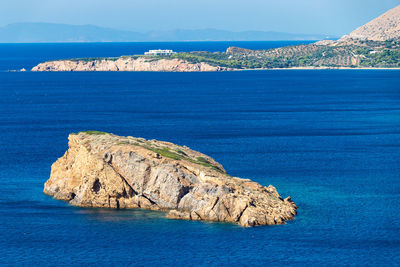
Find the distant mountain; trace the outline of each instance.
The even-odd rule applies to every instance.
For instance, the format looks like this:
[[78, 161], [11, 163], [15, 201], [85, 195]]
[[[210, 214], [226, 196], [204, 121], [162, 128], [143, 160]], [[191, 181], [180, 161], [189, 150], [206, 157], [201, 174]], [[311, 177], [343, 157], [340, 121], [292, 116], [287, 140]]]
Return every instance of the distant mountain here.
[[50, 42], [107, 42], [111, 41], [120, 42], [128, 40], [140, 40], [146, 37], [142, 34], [128, 31], [122, 31], [89, 25], [80, 25], [78, 26], [72, 25], [45, 23], [16, 23], [14, 24], [10, 24], [4, 27], [0, 28], [0, 42], [21, 43]]
[[351, 39], [368, 40], [375, 41], [400, 40], [400, 5], [385, 13], [377, 18], [362, 26], [358, 28], [349, 34], [341, 38], [342, 41], [347, 39]]
[[284, 40], [320, 40], [329, 38], [328, 36], [317, 34], [295, 34], [280, 32], [248, 31], [236, 32], [213, 29], [191, 30], [154, 31], [143, 33], [105, 28], [92, 25], [73, 25], [46, 23], [15, 23], [0, 28], [0, 43], [24, 43], [47, 42], [118, 42], [151, 41], [261, 41]]
[[249, 31], [235, 32], [223, 30], [213, 29], [203, 29], [199, 30], [181, 30], [154, 32], [149, 32], [148, 34], [149, 40], [154, 41], [152, 40], [181, 41], [263, 41], [286, 40], [320, 40], [329, 38], [328, 36], [319, 34], [295, 34], [282, 32], [264, 31]]

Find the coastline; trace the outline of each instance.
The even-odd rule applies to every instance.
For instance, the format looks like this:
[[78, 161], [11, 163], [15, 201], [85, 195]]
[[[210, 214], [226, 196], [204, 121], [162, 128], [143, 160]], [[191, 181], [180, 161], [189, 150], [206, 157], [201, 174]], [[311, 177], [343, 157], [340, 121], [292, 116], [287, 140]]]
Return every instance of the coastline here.
[[400, 70], [400, 67], [394, 68], [376, 68], [378, 67], [372, 68], [365, 67], [361, 68], [339, 67], [293, 67], [289, 68], [271, 68], [267, 69], [263, 68], [253, 69], [237, 69], [233, 71], [254, 71], [277, 70]]
[[[224, 72], [247, 71], [260, 71], [293, 70], [308, 70], [312, 71], [315, 70], [400, 70], [400, 67], [392, 68], [371, 68], [365, 67], [361, 68], [339, 67], [292, 67], [290, 68], [266, 68], [244, 69], [228, 69], [221, 71], [193, 71], [191, 72]], [[134, 71], [136, 70], [129, 71], [107, 70], [76, 70], [72, 71], [64, 70], [66, 71], [52, 70], [46, 71], [47, 72], [189, 72], [187, 71], [164, 71], [166, 70], [158, 71], [157, 70], [151, 71]], [[39, 72], [30, 70], [26, 71], [22, 70], [7, 70], [6, 72]]]

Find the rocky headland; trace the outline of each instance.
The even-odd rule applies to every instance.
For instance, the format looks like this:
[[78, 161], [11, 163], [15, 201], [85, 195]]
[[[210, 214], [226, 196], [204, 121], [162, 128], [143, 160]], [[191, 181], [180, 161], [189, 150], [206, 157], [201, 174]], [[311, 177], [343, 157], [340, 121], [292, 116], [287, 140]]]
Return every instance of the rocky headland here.
[[223, 71], [227, 69], [225, 67], [213, 66], [203, 62], [191, 63], [177, 58], [169, 59], [155, 59], [150, 57], [146, 57], [124, 56], [126, 57], [97, 59], [82, 59], [60, 60], [44, 62], [39, 64], [32, 69], [32, 71], [143, 71], [166, 72], [206, 72]]
[[368, 69], [375, 68], [400, 68], [400, 5], [389, 11], [338, 40], [323, 40], [315, 43], [290, 46], [261, 50], [254, 50], [236, 47], [230, 47], [224, 52], [218, 52], [196, 51], [154, 56], [137, 55], [114, 58], [78, 59], [51, 61], [40, 64], [34, 67], [31, 71], [151, 71], [186, 72], [221, 71], [252, 69], [301, 69], [356, 68]]
[[253, 181], [229, 176], [221, 165], [211, 158], [199, 152], [194, 151], [185, 146], [180, 146], [167, 142], [131, 137], [123, 137], [107, 133], [90, 131], [69, 135], [69, 150], [52, 165], [50, 177], [44, 187], [44, 193], [52, 196], [56, 199], [63, 200], [75, 206], [123, 209], [131, 209], [138, 208], [152, 210], [166, 211], [168, 218], [179, 219], [230, 222], [245, 226], [268, 225], [282, 224], [288, 220], [294, 219], [297, 207], [290, 197], [284, 199], [280, 197], [274, 186], [265, 187]]

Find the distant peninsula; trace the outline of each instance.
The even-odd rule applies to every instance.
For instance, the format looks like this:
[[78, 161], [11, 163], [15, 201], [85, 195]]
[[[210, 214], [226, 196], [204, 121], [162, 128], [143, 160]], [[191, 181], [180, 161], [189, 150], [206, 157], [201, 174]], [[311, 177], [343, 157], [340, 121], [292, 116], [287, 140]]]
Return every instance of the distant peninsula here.
[[400, 68], [400, 5], [336, 41], [326, 40], [307, 45], [300, 45], [283, 47], [266, 50], [253, 50], [235, 47], [230, 47], [224, 52], [215, 52], [199, 51], [179, 53], [124, 56], [116, 58], [93, 58], [61, 60], [45, 62], [34, 67], [31, 71], [174, 71], [178, 72], [201, 71], [223, 71], [253, 69], [292, 69], [357, 68]]
[[95, 131], [88, 131], [69, 135], [69, 150], [52, 165], [50, 179], [45, 183], [44, 193], [52, 196], [57, 199], [66, 201], [74, 206], [125, 209], [138, 208], [150, 210], [165, 211], [168, 218], [176, 219], [214, 221], [235, 223], [245, 227], [251, 226], [284, 224], [288, 220], [292, 220], [296, 214], [297, 207], [290, 197], [282, 199], [273, 185], [265, 187], [253, 181], [230, 176], [221, 165], [210, 157], [184, 146], [176, 145], [172, 143], [133, 137], [123, 137], [108, 133]]

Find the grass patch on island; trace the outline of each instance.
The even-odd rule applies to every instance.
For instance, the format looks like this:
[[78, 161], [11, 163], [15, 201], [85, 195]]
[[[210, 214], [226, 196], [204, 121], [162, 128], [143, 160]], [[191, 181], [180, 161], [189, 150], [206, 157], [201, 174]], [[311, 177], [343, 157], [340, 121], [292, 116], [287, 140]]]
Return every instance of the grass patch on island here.
[[159, 154], [162, 156], [176, 160], [179, 160], [184, 159], [184, 156], [181, 155], [173, 151], [171, 151], [171, 149], [166, 147], [160, 148], [150, 147], [152, 146], [146, 145], [139, 145], [149, 150]]
[[166, 147], [154, 147], [148, 144], [134, 142], [132, 143], [128, 141], [123, 141], [117, 144], [120, 145], [133, 145], [142, 147], [146, 149], [154, 152], [164, 157], [169, 158], [175, 160], [184, 160], [206, 167], [211, 168], [216, 171], [222, 174], [228, 175], [228, 174], [217, 166], [214, 165], [209, 162], [206, 158], [202, 157], [196, 157], [195, 159], [191, 158], [183, 151], [179, 149], [175, 150], [171, 150], [170, 148]]
[[[105, 135], [110, 133], [98, 131], [82, 131], [77, 134], [82, 133], [84, 133], [90, 135]], [[71, 134], [75, 134], [77, 133], [73, 133]]]

